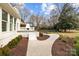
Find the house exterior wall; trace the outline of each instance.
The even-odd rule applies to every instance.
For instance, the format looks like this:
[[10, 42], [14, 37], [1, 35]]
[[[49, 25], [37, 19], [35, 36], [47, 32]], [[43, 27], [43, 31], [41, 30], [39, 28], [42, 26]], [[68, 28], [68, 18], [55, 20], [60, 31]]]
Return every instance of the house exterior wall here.
[[[2, 9], [4, 8], [0, 7], [0, 47], [3, 47], [7, 44], [14, 38], [19, 35], [17, 32], [20, 28], [20, 19], [18, 18], [16, 18], [16, 27], [15, 25], [16, 29], [15, 31], [14, 28], [14, 19], [15, 17], [13, 15], [13, 20], [12, 31], [10, 31], [10, 19], [11, 21], [10, 16], [11, 14], [7, 12], [7, 25], [6, 29], [8, 29], [6, 31], [2, 31]], [[17, 24], [18, 24], [18, 25], [17, 26]]]
[[2, 25], [1, 24], [2, 24], [1, 20], [2, 22], [2, 8], [0, 7], [0, 34], [2, 30]]

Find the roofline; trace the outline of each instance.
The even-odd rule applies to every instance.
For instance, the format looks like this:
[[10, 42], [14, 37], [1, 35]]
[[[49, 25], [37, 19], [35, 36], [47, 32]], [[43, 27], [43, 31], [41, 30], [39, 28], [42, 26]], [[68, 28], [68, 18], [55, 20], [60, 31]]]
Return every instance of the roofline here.
[[0, 7], [2, 7], [2, 9], [3, 9], [10, 14], [15, 17], [21, 19], [21, 17], [17, 12], [12, 6], [11, 4], [7, 3], [0, 3]]

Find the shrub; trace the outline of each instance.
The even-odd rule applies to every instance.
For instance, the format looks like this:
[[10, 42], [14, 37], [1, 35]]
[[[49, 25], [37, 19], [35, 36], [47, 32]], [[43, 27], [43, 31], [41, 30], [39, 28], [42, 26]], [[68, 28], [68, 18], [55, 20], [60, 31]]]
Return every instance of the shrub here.
[[22, 35], [19, 35], [18, 38], [21, 39], [22, 39]]
[[79, 37], [77, 37], [74, 39], [76, 40], [75, 43], [76, 41], [75, 45], [76, 53], [79, 57]]
[[62, 35], [60, 35], [59, 40], [60, 40], [65, 43], [67, 42], [67, 37], [66, 37]]
[[10, 49], [15, 47], [22, 38], [22, 36], [20, 35], [14, 39], [5, 46], [6, 47], [0, 48], [0, 56], [9, 56], [11, 54]]
[[7, 46], [10, 48], [14, 48], [22, 38], [22, 36], [20, 35], [14, 39], [10, 42], [9, 42]]
[[42, 37], [43, 37], [43, 33], [39, 32], [39, 36]]
[[74, 44], [78, 43], [76, 42], [78, 41], [74, 41]]
[[62, 40], [63, 39], [63, 35], [60, 35], [59, 38], [59, 40]]
[[10, 55], [10, 51], [9, 47], [5, 46], [6, 47], [0, 48], [0, 56], [9, 56]]
[[76, 53], [76, 49], [72, 48], [70, 51], [70, 53], [72, 56], [76, 56], [77, 54]]
[[76, 52], [76, 53], [79, 57], [79, 44], [78, 42], [75, 46]]

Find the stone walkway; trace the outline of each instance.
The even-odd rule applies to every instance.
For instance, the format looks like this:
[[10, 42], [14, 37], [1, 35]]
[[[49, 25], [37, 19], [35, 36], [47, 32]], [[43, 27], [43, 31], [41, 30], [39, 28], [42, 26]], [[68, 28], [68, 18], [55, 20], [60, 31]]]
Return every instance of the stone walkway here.
[[58, 34], [47, 34], [51, 36], [46, 40], [42, 41], [36, 40], [29, 40], [28, 47], [26, 55], [29, 56], [51, 56], [52, 54], [51, 53], [51, 49], [54, 42], [59, 36]]

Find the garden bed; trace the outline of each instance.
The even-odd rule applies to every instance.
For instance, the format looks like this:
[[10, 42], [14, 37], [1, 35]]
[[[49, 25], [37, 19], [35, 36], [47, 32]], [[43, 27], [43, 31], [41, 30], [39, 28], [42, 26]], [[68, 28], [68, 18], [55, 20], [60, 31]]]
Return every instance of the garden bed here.
[[[27, 43], [28, 42], [27, 39], [23, 39], [22, 36], [20, 35], [18, 37], [14, 38], [12, 41], [9, 42], [9, 43], [4, 47], [3, 48], [0, 48], [0, 56], [12, 56], [12, 55], [16, 56], [16, 55], [19, 55], [20, 56], [20, 55], [24, 55], [24, 53], [25, 53], [26, 56], [26, 52], [25, 51], [27, 50]], [[21, 51], [21, 54], [20, 53], [17, 53]], [[23, 50], [24, 48], [25, 50]], [[26, 49], [25, 48], [26, 48]], [[23, 51], [22, 50], [23, 50]], [[24, 52], [23, 52], [24, 51]]]
[[77, 55], [75, 54], [74, 45], [74, 38], [72, 38], [60, 36], [60, 38], [58, 38], [55, 42], [52, 47], [52, 55], [55, 56], [68, 56]]
[[42, 34], [44, 33], [39, 33], [39, 37], [37, 37], [37, 40], [41, 40], [40, 41], [48, 39], [50, 37], [47, 35]]
[[41, 37], [37, 37], [37, 40], [45, 40], [49, 38], [49, 36], [48, 35], [44, 35]]
[[28, 42], [28, 38], [24, 37], [23, 37], [21, 41], [20, 41], [16, 47], [11, 49], [11, 55], [14, 56], [25, 56], [27, 52]]

